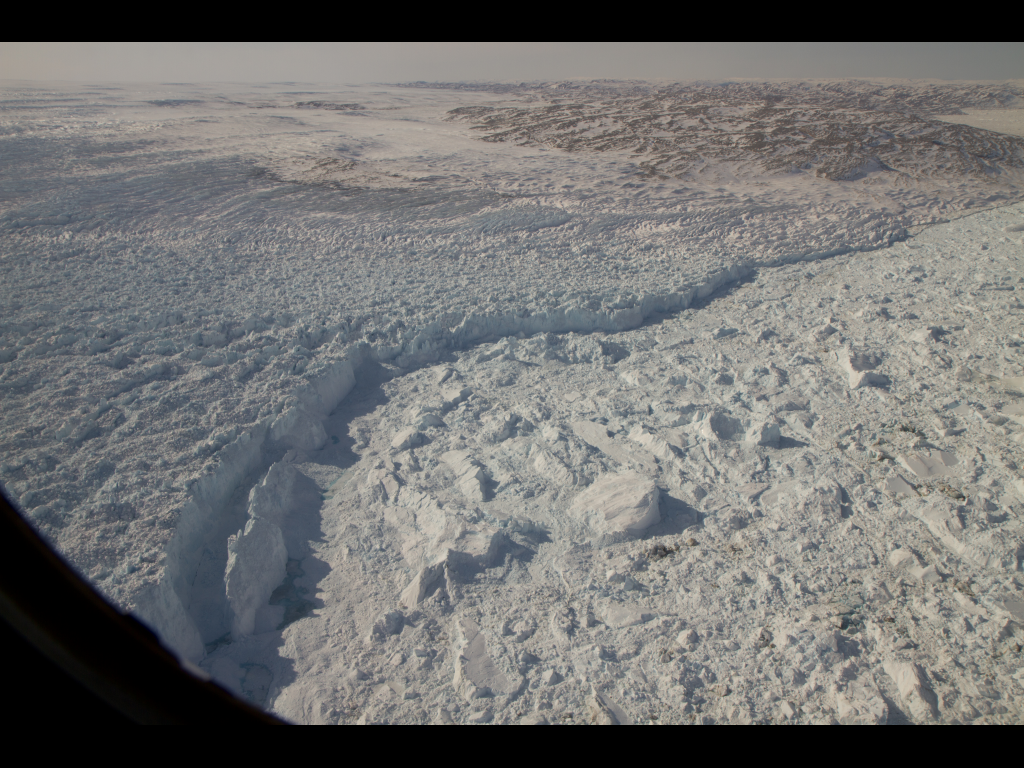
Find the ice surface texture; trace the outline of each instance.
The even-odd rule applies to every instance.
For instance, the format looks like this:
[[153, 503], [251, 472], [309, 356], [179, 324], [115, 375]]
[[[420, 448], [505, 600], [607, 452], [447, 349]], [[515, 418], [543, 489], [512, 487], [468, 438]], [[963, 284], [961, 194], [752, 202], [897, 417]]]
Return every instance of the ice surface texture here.
[[[538, 707], [542, 717], [625, 722], [655, 714], [667, 720], [833, 717], [846, 722], [1009, 716], [1016, 680], [985, 653], [1014, 643], [1019, 589], [1018, 472], [1015, 272], [1021, 229], [1017, 208], [961, 219], [897, 245], [924, 225], [1020, 199], [1022, 155], [1018, 138], [932, 120], [962, 108], [1015, 106], [1015, 87], [845, 84], [660, 88], [641, 84], [467, 89], [378, 88], [298, 94], [295, 88], [7, 88], [3, 94], [0, 242], [0, 480], [41, 532], [110, 598], [149, 621], [174, 649], [205, 664], [220, 681], [298, 721], [430, 719], [509, 723]], [[922, 615], [977, 667], [956, 672], [930, 635], [907, 637]], [[631, 478], [611, 511], [593, 490]], [[955, 696], [942, 687], [957, 674], [969, 675], [972, 693]], [[931, 504], [929, 488], [953, 505]]]

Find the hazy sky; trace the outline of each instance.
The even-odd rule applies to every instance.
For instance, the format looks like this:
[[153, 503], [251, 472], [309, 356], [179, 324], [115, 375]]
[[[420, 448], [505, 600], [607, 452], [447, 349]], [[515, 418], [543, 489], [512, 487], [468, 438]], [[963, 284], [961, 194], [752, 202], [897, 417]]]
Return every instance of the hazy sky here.
[[653, 79], [800, 78], [870, 78], [874, 77], [995, 80], [1024, 78], [1024, 43], [211, 43], [18, 43], [0, 43], [0, 79], [161, 82], [271, 82], [292, 81], [350, 83], [371, 82], [486, 80], [533, 80], [574, 78]]

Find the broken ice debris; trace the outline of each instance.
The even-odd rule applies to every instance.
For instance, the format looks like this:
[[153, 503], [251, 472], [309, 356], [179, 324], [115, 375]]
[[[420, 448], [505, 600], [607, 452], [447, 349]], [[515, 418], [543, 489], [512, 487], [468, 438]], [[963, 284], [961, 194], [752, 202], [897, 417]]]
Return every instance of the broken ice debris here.
[[541, 674], [541, 678], [544, 685], [555, 685], [562, 681], [562, 677], [556, 670], [550, 669]]
[[488, 415], [485, 419], [483, 426], [476, 438], [480, 444], [485, 445], [500, 443], [512, 436], [521, 420], [519, 416], [513, 413], [501, 412]]
[[398, 480], [395, 475], [383, 468], [369, 470], [364, 487], [364, 491], [369, 501], [383, 501], [392, 503], [396, 502], [400, 487]]
[[940, 500], [913, 514], [927, 526], [929, 531], [953, 553], [981, 567], [999, 571], [1016, 571], [1020, 552], [1023, 548], [1016, 537], [998, 529], [989, 529], [967, 537], [955, 505], [948, 501]]
[[539, 712], [533, 712], [524, 716], [519, 722], [520, 725], [549, 725], [549, 722], [546, 716], [543, 712], [537, 711]]
[[888, 708], [884, 700], [872, 681], [854, 680], [847, 687], [845, 691], [836, 695], [836, 709], [839, 723], [843, 725], [884, 725], [888, 717]]
[[628, 466], [631, 462], [646, 472], [657, 473], [657, 465], [652, 455], [643, 449], [627, 450], [616, 442], [602, 424], [588, 421], [578, 421], [571, 424], [573, 431], [581, 440], [598, 449], [617, 462]]
[[829, 323], [824, 324], [824, 325], [813, 330], [810, 335], [811, 340], [817, 343], [821, 343], [827, 339], [832, 335], [839, 331]]
[[898, 496], [916, 496], [918, 495], [914, 487], [901, 476], [897, 474], [893, 474], [884, 481], [884, 490]]
[[663, 461], [671, 461], [676, 457], [669, 443], [663, 438], [652, 433], [642, 426], [636, 426], [629, 434], [629, 438], [643, 446], [655, 456]]
[[873, 604], [882, 604], [886, 603], [892, 599], [892, 595], [885, 583], [872, 579], [868, 579], [864, 584], [863, 595], [866, 602]]
[[591, 722], [596, 725], [629, 725], [631, 722], [625, 712], [613, 701], [607, 696], [592, 689], [592, 694], [587, 703], [591, 718]]
[[620, 373], [620, 378], [630, 386], [639, 387], [643, 387], [651, 383], [651, 379], [645, 374], [636, 370], [626, 370]]
[[889, 563], [894, 570], [899, 570], [903, 568], [916, 567], [917, 561], [912, 553], [905, 549], [900, 548], [892, 551], [889, 555]]
[[659, 505], [660, 492], [653, 480], [636, 473], [606, 474], [577, 497], [571, 508], [572, 513], [583, 518], [591, 529], [597, 534], [615, 537], [638, 533], [661, 520]]
[[574, 433], [585, 442], [600, 449], [611, 440], [608, 430], [602, 425], [594, 422], [586, 421], [579, 421], [571, 424]]
[[890, 382], [888, 377], [874, 371], [881, 361], [877, 356], [865, 353], [856, 353], [847, 347], [836, 352], [836, 357], [839, 365], [848, 375], [849, 385], [852, 390], [867, 386], [887, 387]]
[[485, 485], [487, 476], [481, 464], [470, 456], [468, 451], [453, 450], [443, 454], [441, 458], [456, 474], [458, 487], [470, 501], [481, 502], [485, 501]]
[[549, 424], [541, 430], [541, 434], [544, 440], [550, 444], [553, 444], [560, 440], [564, 440], [564, 437], [556, 426]]
[[770, 487], [766, 484], [762, 483], [747, 483], [736, 487], [736, 491], [742, 496], [745, 501], [749, 503], [753, 502], [765, 491]]
[[468, 701], [490, 695], [508, 695], [519, 689], [519, 681], [512, 678], [509, 673], [499, 667], [488, 651], [485, 637], [475, 623], [468, 619], [460, 619], [458, 623], [461, 645], [461, 651], [457, 656], [455, 665], [454, 686]]
[[928, 565], [926, 566], [916, 566], [908, 568], [908, 573], [917, 580], [926, 584], [934, 584], [942, 581], [942, 577], [939, 573], [934, 565]]
[[691, 648], [697, 645], [699, 641], [697, 633], [694, 630], [691, 629], [680, 632], [676, 639], [676, 643], [681, 647], [686, 648]]
[[927, 479], [938, 476], [953, 474], [952, 469], [960, 462], [954, 454], [939, 450], [931, 450], [909, 454], [906, 458], [901, 456], [899, 460], [902, 465], [922, 479]]
[[402, 593], [401, 598], [401, 603], [410, 609], [415, 608], [424, 598], [443, 573], [444, 569], [444, 562], [421, 569]]
[[747, 432], [747, 441], [759, 446], [772, 447], [778, 447], [781, 440], [781, 433], [779, 425], [771, 421], [765, 421], [754, 424]]
[[916, 330], [908, 335], [909, 340], [916, 343], [927, 343], [931, 341], [937, 341], [945, 332], [941, 327], [935, 326], [929, 326]]
[[446, 427], [445, 422], [430, 408], [420, 406], [411, 410], [409, 422], [414, 429], [423, 430], [432, 427]]
[[538, 448], [533, 451], [533, 467], [538, 474], [564, 487], [574, 487], [578, 481], [577, 476], [556, 457], [548, 451]]
[[469, 398], [472, 393], [472, 389], [467, 387], [454, 387], [443, 390], [442, 394], [445, 410], [451, 410]]
[[392, 450], [398, 452], [417, 446], [422, 442], [423, 436], [416, 427], [407, 427], [397, 433], [392, 441], [391, 446]]
[[899, 661], [890, 659], [884, 662], [883, 668], [895, 683], [905, 706], [911, 715], [918, 720], [929, 720], [937, 715], [936, 698], [935, 693], [926, 684], [923, 671], [918, 665], [908, 661]]
[[641, 624], [651, 619], [653, 615], [635, 606], [614, 603], [604, 610], [604, 623], [611, 628], [622, 628]]
[[994, 602], [995, 607], [1008, 615], [1015, 621], [1024, 625], [1024, 601], [1008, 598]]
[[700, 423], [696, 433], [710, 441], [735, 439], [735, 435], [743, 433], [743, 423], [725, 412], [715, 411], [708, 414]]
[[512, 636], [515, 642], [520, 643], [530, 638], [536, 631], [536, 622], [532, 619], [528, 617], [517, 621], [512, 625], [507, 627], [504, 633]]
[[388, 637], [400, 633], [404, 624], [405, 618], [402, 612], [396, 610], [385, 613], [376, 621], [371, 629], [370, 636], [370, 640], [382, 640]]

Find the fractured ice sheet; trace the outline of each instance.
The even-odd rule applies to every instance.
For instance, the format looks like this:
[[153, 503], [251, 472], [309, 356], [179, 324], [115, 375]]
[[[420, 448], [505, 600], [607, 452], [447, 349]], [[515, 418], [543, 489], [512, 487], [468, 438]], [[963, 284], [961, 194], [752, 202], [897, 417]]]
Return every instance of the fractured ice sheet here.
[[[625, 86], [570, 89], [581, 109], [635, 117], [654, 142], [623, 146], [610, 124], [589, 124], [576, 142], [535, 110], [551, 89], [352, 89], [297, 96], [291, 87], [60, 92], [9, 87], [2, 98], [20, 105], [0, 136], [5, 155], [0, 346], [0, 480], [33, 522], [105, 594], [156, 627], [166, 642], [238, 694], [299, 722], [879, 722], [1019, 719], [1021, 503], [1020, 221], [1019, 194], [1020, 144], [1002, 135], [932, 123], [934, 111], [1015, 96], [979, 86], [885, 88], [848, 84], [809, 91], [779, 85], [770, 110], [757, 87], [652, 91]], [[726, 156], [687, 157], [716, 124], [743, 139]], [[797, 155], [821, 146], [820, 168], [779, 166], [790, 146]], [[873, 138], [873, 109], [886, 108], [887, 144], [865, 160]], [[754, 118], [787, 130], [758, 139]]]

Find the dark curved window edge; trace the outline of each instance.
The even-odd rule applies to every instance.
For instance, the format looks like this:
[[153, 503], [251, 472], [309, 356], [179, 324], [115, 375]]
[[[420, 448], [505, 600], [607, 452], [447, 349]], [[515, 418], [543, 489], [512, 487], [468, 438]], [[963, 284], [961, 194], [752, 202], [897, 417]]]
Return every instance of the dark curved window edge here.
[[17, 694], [9, 699], [16, 706], [15, 720], [46, 722], [57, 705], [65, 723], [129, 722], [155, 724], [285, 724], [281, 720], [238, 699], [167, 650], [152, 631], [137, 619], [121, 613], [78, 576], [72, 568], [42, 540], [0, 491], [0, 642], [16, 668]]

